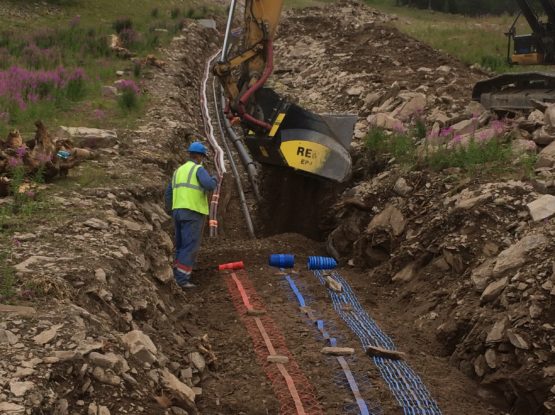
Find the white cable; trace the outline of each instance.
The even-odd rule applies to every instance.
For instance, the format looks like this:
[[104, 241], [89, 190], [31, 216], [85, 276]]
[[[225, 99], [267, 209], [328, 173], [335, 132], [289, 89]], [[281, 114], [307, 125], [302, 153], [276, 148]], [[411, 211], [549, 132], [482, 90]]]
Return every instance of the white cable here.
[[202, 111], [205, 127], [205, 131], [208, 140], [215, 153], [214, 160], [217, 172], [220, 177], [227, 172], [226, 169], [224, 159], [224, 151], [219, 145], [214, 135], [214, 130], [209, 112], [207, 95], [206, 93], [208, 80], [210, 73], [210, 69], [214, 60], [218, 57], [221, 52], [221, 49], [207, 60], [201, 91], [201, 97]]

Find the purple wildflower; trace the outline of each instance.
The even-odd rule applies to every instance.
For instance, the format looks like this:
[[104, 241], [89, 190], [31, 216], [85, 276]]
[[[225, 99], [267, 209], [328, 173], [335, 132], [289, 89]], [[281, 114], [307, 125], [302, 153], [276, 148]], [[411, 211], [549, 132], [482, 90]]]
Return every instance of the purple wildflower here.
[[7, 112], [0, 112], [0, 122], [8, 123], [10, 119], [10, 115], [9, 112], [5, 111]]
[[79, 15], [75, 15], [70, 21], [69, 25], [71, 29], [73, 29], [80, 25], [81, 20], [81, 16]]
[[439, 133], [439, 137], [448, 137], [453, 133], [453, 129], [450, 127], [442, 129], [441, 129]]
[[19, 158], [10, 158], [8, 161], [8, 166], [14, 168], [18, 167], [18, 166], [22, 165], [22, 160]]
[[34, 198], [35, 196], [35, 192], [31, 190], [29, 190], [25, 192], [25, 195], [30, 198]]
[[100, 109], [97, 109], [93, 110], [93, 116], [98, 119], [102, 119], [106, 118], [106, 112]]
[[123, 79], [116, 82], [115, 85], [118, 90], [122, 92], [131, 91], [129, 92], [134, 92], [135, 94], [139, 94], [140, 90], [137, 84], [132, 80], [127, 80]]
[[492, 122], [491, 125], [497, 135], [498, 134], [503, 133], [505, 130], [505, 123], [501, 122], [503, 121], [496, 120]]
[[22, 146], [17, 148], [16, 153], [18, 158], [22, 158], [26, 153], [27, 151], [26, 147]]
[[21, 242], [16, 238], [14, 238], [16, 237], [12, 238], [12, 242], [14, 246], [18, 247], [21, 246]]
[[461, 143], [462, 139], [462, 135], [458, 134], [453, 137], [452, 142], [457, 144]]
[[0, 71], [0, 97], [18, 106], [22, 110], [26, 109], [28, 103], [38, 102], [36, 101], [50, 99], [56, 90], [61, 90], [67, 87], [69, 81], [80, 79], [85, 79], [85, 71], [81, 68], [69, 70], [61, 66], [54, 70], [28, 70], [17, 66], [13, 66], [5, 71]]

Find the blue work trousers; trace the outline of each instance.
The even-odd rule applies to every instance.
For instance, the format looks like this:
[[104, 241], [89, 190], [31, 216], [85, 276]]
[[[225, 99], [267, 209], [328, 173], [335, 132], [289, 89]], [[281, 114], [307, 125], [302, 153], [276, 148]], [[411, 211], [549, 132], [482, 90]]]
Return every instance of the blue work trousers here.
[[205, 216], [199, 213], [186, 209], [177, 209], [172, 212], [175, 229], [175, 263], [174, 274], [179, 285], [188, 281], [195, 263], [197, 253], [200, 247]]

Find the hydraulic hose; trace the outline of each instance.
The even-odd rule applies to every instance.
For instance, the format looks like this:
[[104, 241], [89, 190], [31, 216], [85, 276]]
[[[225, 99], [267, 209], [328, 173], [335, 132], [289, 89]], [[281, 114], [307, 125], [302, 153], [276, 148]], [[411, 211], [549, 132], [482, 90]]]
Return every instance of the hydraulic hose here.
[[[227, 117], [223, 117], [224, 125], [228, 134], [226, 134], [234, 145], [241, 160], [247, 172], [255, 197], [258, 202], [261, 201], [260, 193], [257, 182], [258, 172], [254, 161], [244, 146], [241, 138], [236, 133]], [[225, 98], [222, 92], [221, 101], [222, 109], [225, 105]]]
[[251, 96], [263, 86], [273, 72], [273, 42], [271, 38], [267, 39], [266, 49], [267, 53], [266, 58], [266, 65], [261, 78], [244, 93], [243, 93], [238, 102], [238, 111], [241, 118], [267, 130], [271, 130], [272, 126], [264, 121], [258, 119], [247, 113], [245, 108]]

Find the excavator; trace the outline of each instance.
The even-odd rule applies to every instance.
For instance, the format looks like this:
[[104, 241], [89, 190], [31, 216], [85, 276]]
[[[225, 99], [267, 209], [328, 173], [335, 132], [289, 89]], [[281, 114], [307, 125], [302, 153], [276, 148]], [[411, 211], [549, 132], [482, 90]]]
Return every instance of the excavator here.
[[274, 39], [282, 12], [283, 0], [244, 0], [243, 26], [237, 30], [232, 30], [235, 13], [239, 7], [238, 0], [231, 0], [222, 50], [219, 58], [212, 70], [221, 83], [227, 103], [225, 111], [228, 118], [239, 122], [243, 130], [246, 144], [253, 158], [261, 163], [289, 167], [302, 173], [342, 183], [351, 175], [351, 158], [348, 150], [352, 139], [356, 119], [356, 115], [317, 115], [279, 96], [276, 92], [265, 85], [273, 71], [274, 51]]
[[[513, 24], [506, 34], [508, 38], [508, 53], [507, 57], [509, 65], [555, 65], [555, 2], [551, 0], [539, 0], [533, 4], [541, 6], [542, 12], [538, 14], [529, 0], [516, 0], [521, 11], [516, 17]], [[508, 111], [528, 111], [538, 107], [538, 104], [544, 104], [555, 103], [555, 73], [541, 72], [524, 72], [520, 73], [508, 73], [476, 83], [473, 90], [473, 99], [482, 103], [486, 108], [501, 112]], [[518, 35], [516, 29], [518, 21], [523, 15], [532, 30], [532, 34]]]

